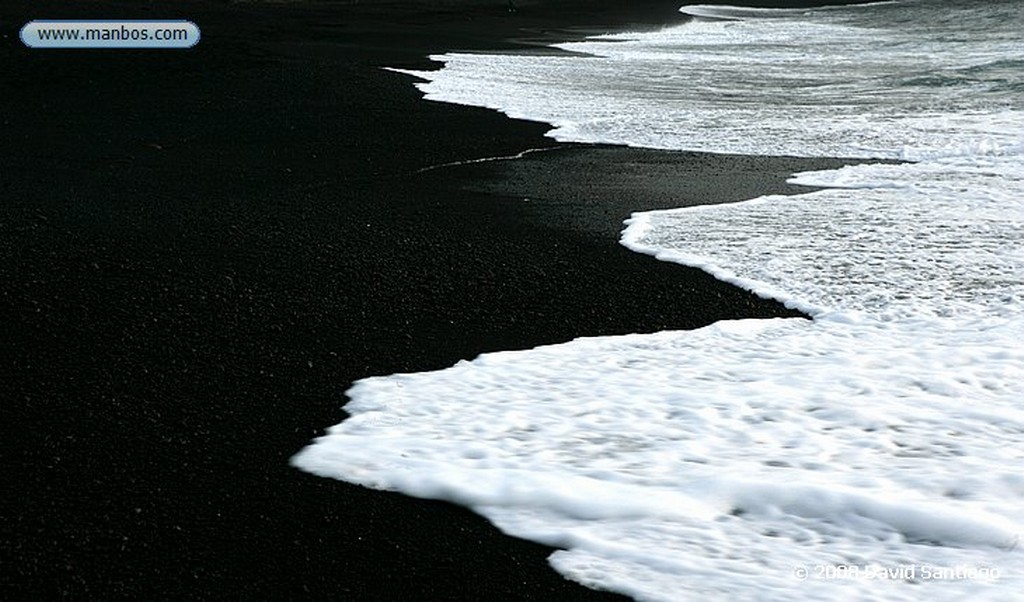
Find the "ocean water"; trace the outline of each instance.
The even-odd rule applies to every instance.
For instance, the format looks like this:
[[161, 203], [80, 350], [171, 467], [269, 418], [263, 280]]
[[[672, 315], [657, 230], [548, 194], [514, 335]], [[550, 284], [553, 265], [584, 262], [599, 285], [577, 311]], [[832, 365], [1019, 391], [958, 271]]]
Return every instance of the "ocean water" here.
[[716, 276], [810, 313], [814, 319], [725, 321], [699, 330], [585, 339], [523, 351], [488, 354], [441, 371], [364, 379], [349, 389], [348, 418], [293, 458], [303, 470], [364, 485], [465, 504], [510, 534], [559, 547], [550, 562], [569, 579], [647, 600], [1011, 600], [1024, 591], [1024, 33], [1024, 10], [1019, 1], [900, 1], [814, 10], [762, 10], [697, 5], [681, 9], [697, 19], [656, 32], [613, 34], [561, 45], [566, 55], [445, 54], [437, 71], [411, 72], [428, 99], [494, 108], [516, 117], [549, 122], [556, 139], [728, 153], [856, 158], [844, 169], [793, 174], [793, 181], [824, 187], [809, 194], [632, 215], [620, 241], [632, 250], [707, 270]]

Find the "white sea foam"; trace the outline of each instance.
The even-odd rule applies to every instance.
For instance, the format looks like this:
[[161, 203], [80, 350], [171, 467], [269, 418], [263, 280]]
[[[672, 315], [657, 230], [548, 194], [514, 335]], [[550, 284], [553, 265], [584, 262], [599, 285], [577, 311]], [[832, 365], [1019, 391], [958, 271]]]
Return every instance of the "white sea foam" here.
[[[611, 36], [563, 46], [591, 56], [444, 55], [440, 72], [417, 73], [429, 98], [497, 108], [515, 116], [551, 121], [555, 138], [725, 152], [913, 159], [915, 163], [862, 165], [794, 175], [793, 181], [827, 189], [794, 197], [763, 197], [742, 203], [635, 214], [621, 241], [634, 250], [706, 269], [717, 276], [809, 312], [815, 319], [722, 322], [696, 331], [584, 339], [525, 351], [489, 354], [438, 372], [365, 379], [349, 390], [351, 417], [295, 457], [295, 465], [317, 474], [467, 505], [510, 533], [560, 547], [551, 564], [571, 579], [649, 600], [710, 599], [723, 600], [1008, 600], [1024, 589], [1024, 274], [1024, 89], [1017, 50], [1024, 25], [1014, 3], [896, 3], [725, 22], [697, 22], [655, 33]], [[920, 21], [932, 14], [942, 17], [927, 28], [887, 27], [888, 22]]]
[[[717, 593], [721, 599], [835, 599], [837, 587], [860, 598], [931, 597], [938, 599], [1004, 599], [1021, 587], [1022, 550], [1013, 548], [1024, 529], [1023, 418], [1018, 401], [1024, 397], [1022, 333], [1019, 321], [961, 325], [942, 320], [900, 328], [870, 322], [775, 320], [722, 323], [697, 331], [589, 339], [527, 351], [489, 354], [440, 372], [366, 379], [351, 388], [350, 418], [295, 459], [304, 470], [361, 484], [469, 505], [509, 533], [568, 549], [553, 556], [553, 564], [571, 578], [649, 599], [670, 600]], [[794, 569], [846, 565], [862, 567], [986, 567], [1000, 571], [1000, 579], [888, 584], [882, 589], [871, 579], [795, 580]]]
[[793, 197], [765, 197], [738, 204], [639, 214], [632, 219], [622, 241], [629, 247], [664, 259], [703, 267], [722, 279], [784, 301], [815, 315], [845, 310], [862, 313], [877, 321], [914, 320], [925, 317], [953, 317], [962, 322], [992, 316], [1019, 320], [1024, 300], [1024, 271], [1020, 243], [1024, 238], [1024, 179], [1012, 175], [1021, 169], [1021, 157], [960, 158], [913, 164], [854, 166], [835, 171], [799, 174], [793, 182], [833, 187], [827, 190]]

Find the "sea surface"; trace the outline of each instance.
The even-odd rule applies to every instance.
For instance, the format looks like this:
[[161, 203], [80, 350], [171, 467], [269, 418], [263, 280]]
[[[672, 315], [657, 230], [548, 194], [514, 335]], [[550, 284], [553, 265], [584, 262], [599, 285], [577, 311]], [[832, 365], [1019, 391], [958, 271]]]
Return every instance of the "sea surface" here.
[[445, 54], [439, 71], [407, 72], [431, 100], [494, 108], [515, 117], [551, 122], [556, 140], [742, 154], [853, 158], [847, 168], [794, 174], [791, 181], [824, 187], [807, 195], [762, 197], [739, 203], [635, 214], [626, 223], [621, 242], [633, 250], [694, 267], [810, 314], [814, 319], [728, 320], [699, 330], [585, 339], [523, 351], [492, 353], [441, 371], [364, 379], [349, 389], [351, 417], [295, 456], [294, 465], [319, 475], [469, 506], [510, 534], [558, 547], [550, 563], [567, 578], [645, 600], [1012, 600], [1024, 593], [1024, 32], [1021, 1], [900, 0], [869, 5], [797, 10], [683, 6], [693, 20], [661, 31], [607, 35], [557, 46], [566, 54]]

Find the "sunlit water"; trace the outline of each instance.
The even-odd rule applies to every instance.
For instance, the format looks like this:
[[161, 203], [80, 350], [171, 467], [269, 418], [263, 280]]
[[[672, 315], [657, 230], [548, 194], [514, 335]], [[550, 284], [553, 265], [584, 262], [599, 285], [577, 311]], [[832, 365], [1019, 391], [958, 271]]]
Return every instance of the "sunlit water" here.
[[[649, 600], [662, 600], [1013, 599], [1024, 589], [1024, 254], [1024, 15], [1019, 2], [917, 1], [804, 11], [688, 6], [687, 13], [730, 20], [699, 20], [653, 33], [611, 35], [559, 46], [575, 53], [561, 56], [451, 54], [435, 57], [446, 65], [437, 72], [413, 72], [429, 99], [490, 107], [518, 117], [550, 122], [556, 139], [728, 153], [862, 158], [866, 163], [839, 170], [796, 174], [793, 181], [827, 187], [815, 193], [633, 215], [621, 241], [631, 249], [690, 265], [810, 313], [815, 320], [726, 321], [701, 330], [587, 339], [525, 351], [489, 354], [438, 372], [365, 379], [349, 390], [351, 416], [293, 459], [301, 469], [347, 481], [468, 505], [511, 534], [558, 546], [551, 563], [570, 579]], [[903, 159], [905, 164], [871, 164], [872, 158]]]

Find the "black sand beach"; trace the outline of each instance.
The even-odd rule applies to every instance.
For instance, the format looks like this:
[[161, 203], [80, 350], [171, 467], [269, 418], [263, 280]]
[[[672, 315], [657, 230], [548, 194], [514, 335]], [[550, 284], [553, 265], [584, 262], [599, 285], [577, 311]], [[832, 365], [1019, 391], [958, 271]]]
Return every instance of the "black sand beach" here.
[[[616, 243], [622, 220], [636, 210], [732, 200], [791, 189], [783, 180], [793, 170], [830, 166], [829, 162], [697, 155], [576, 146], [514, 160], [414, 173], [423, 167], [552, 145], [543, 125], [514, 121], [489, 111], [424, 102], [408, 78], [380, 66], [426, 67], [425, 54], [451, 49], [498, 48], [590, 31], [674, 20], [677, 1], [556, 3], [519, 0], [516, 14], [497, 2], [256, 3], [52, 2], [5, 1], [0, 9], [0, 284], [3, 496], [0, 500], [0, 598], [6, 599], [583, 599], [613, 598], [562, 579], [544, 560], [551, 549], [504, 536], [484, 520], [458, 506], [365, 489], [300, 473], [287, 460], [326, 427], [343, 420], [344, 392], [353, 381], [371, 375], [439, 369], [487, 351], [530, 347], [585, 336], [699, 327], [720, 319], [794, 314], [700, 273], [629, 252]], [[29, 51], [18, 41], [18, 30], [28, 19], [87, 18], [187, 18], [199, 24], [204, 39], [191, 51]]]

